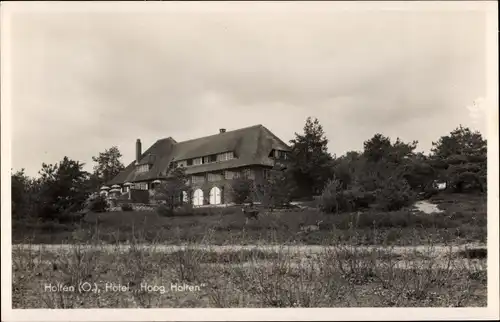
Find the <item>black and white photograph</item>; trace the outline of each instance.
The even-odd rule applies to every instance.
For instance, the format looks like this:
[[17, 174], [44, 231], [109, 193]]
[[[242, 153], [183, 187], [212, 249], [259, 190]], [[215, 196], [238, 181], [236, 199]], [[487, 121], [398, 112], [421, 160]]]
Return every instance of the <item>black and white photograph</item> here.
[[[2, 307], [9, 311], [1, 320], [35, 319], [96, 320], [101, 310], [71, 312], [75, 309], [107, 309], [105, 319], [130, 320], [157, 309], [204, 309], [185, 318], [179, 312], [175, 320], [215, 319], [214, 308], [231, 309], [233, 320], [251, 320], [253, 309], [279, 309], [252, 319], [279, 318], [281, 313], [289, 319], [337, 319], [335, 311], [308, 311], [303, 309], [385, 308], [384, 319], [426, 317], [432, 313], [390, 313], [392, 308], [476, 309], [464, 317], [498, 318], [498, 8], [494, 1], [328, 2], [200, 2], [24, 2], [1, 3], [2, 113]], [[378, 319], [366, 310], [362, 319]], [[443, 316], [458, 317], [458, 311]]]

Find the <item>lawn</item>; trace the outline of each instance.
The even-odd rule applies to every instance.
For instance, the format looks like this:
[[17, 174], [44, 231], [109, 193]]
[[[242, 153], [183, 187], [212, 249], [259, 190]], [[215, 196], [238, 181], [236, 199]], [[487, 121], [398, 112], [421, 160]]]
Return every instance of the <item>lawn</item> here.
[[[35, 243], [50, 244], [95, 241], [114, 244], [128, 242], [139, 239], [149, 243], [184, 244], [190, 242], [198, 243], [206, 239], [207, 231], [214, 231], [211, 241], [214, 245], [235, 244], [295, 244], [318, 245], [334, 242], [348, 241], [356, 244], [399, 245], [465, 243], [476, 242], [485, 243], [487, 227], [486, 198], [478, 195], [443, 194], [432, 197], [430, 201], [438, 205], [444, 212], [436, 214], [417, 212], [409, 208], [391, 212], [367, 211], [360, 213], [325, 214], [316, 209], [304, 209], [269, 213], [260, 216], [258, 220], [251, 220], [247, 223], [240, 207], [222, 208], [205, 208], [195, 209], [193, 213], [170, 217], [163, 217], [154, 212], [140, 211], [97, 213], [89, 213], [78, 223], [67, 224], [49, 223], [37, 224], [27, 223], [15, 225], [13, 229], [13, 243]], [[318, 231], [303, 234], [300, 227], [313, 224], [322, 220]]]

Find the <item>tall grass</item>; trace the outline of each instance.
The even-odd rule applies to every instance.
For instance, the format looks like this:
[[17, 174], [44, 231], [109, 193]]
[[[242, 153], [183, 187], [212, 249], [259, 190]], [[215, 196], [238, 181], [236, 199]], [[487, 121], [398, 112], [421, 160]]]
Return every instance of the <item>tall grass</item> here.
[[[160, 241], [154, 240], [145, 247], [145, 232], [134, 230], [134, 238], [127, 244], [116, 244], [113, 249], [104, 246], [97, 240], [83, 244], [75, 241], [63, 250], [57, 251], [29, 246], [25, 248], [13, 246], [13, 302], [15, 308], [109, 308], [194, 307], [289, 307], [430, 306], [486, 306], [486, 259], [458, 252], [451, 248], [440, 254], [431, 243], [419, 250], [396, 250], [393, 246], [371, 247], [360, 247], [355, 238], [332, 247], [323, 247], [319, 253], [299, 253], [291, 246], [282, 246], [272, 252], [258, 248], [220, 251], [211, 246], [216, 232], [212, 230], [207, 231], [201, 244], [194, 241], [183, 243], [183, 248], [168, 251]], [[45, 283], [75, 285], [86, 281], [101, 288], [101, 292], [47, 292], [42, 288]], [[126, 285], [133, 291], [123, 292], [115, 291], [103, 292], [106, 283]], [[183, 290], [171, 291], [172, 283], [178, 285], [199, 286], [195, 291]], [[141, 289], [144, 284], [154, 287], [164, 286], [164, 292]], [[182, 238], [180, 231], [175, 238]]]

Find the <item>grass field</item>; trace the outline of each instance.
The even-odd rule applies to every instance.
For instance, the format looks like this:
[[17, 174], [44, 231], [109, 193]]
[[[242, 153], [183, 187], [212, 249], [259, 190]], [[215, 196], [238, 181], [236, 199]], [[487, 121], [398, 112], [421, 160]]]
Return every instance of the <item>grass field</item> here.
[[[13, 227], [13, 243], [22, 243], [51, 244], [81, 242], [96, 240], [107, 243], [122, 243], [137, 239], [152, 242], [172, 244], [181, 244], [191, 242], [201, 242], [205, 237], [207, 231], [215, 231], [212, 243], [216, 245], [223, 245], [228, 243], [245, 244], [254, 244], [258, 243], [319, 245], [331, 242], [334, 237], [341, 241], [355, 241], [360, 244], [410, 245], [434, 243], [434, 244], [455, 243], [485, 242], [487, 229], [486, 198], [482, 196], [453, 194], [436, 196], [430, 200], [445, 212], [432, 215], [407, 209], [391, 212], [366, 211], [358, 215], [354, 213], [345, 213], [334, 215], [325, 214], [315, 209], [295, 210], [288, 212], [274, 212], [247, 223], [240, 207], [207, 209], [195, 209], [192, 214], [172, 217], [163, 217], [154, 212], [125, 212], [89, 213], [79, 223], [67, 224], [49, 223], [37, 224], [23, 223]], [[319, 231], [304, 234], [300, 233], [301, 225], [314, 225], [318, 220], [322, 220]]]

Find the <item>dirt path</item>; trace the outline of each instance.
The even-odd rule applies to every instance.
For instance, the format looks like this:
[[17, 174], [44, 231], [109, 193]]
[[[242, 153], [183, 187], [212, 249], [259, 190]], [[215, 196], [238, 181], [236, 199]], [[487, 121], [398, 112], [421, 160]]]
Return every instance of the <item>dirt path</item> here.
[[[317, 254], [329, 249], [339, 248], [339, 246], [301, 245], [300, 246], [290, 245], [223, 245], [191, 245], [187, 246], [171, 245], [133, 245], [135, 247], [153, 252], [157, 252], [170, 253], [188, 248], [189, 249], [212, 251], [221, 253], [231, 251], [258, 250], [268, 252], [286, 252], [306, 254]], [[379, 246], [346, 246], [342, 248], [352, 248], [352, 250], [361, 251], [377, 249], [399, 254], [412, 253], [416, 252], [420, 253], [424, 253], [431, 256], [448, 254], [450, 251], [455, 252], [472, 248], [481, 248], [486, 249], [486, 245], [482, 244], [465, 244], [463, 245], [445, 246], [441, 245], [431, 246], [427, 245], [383, 247]], [[13, 246], [13, 249], [41, 251], [72, 251], [76, 246], [71, 244], [18, 244]], [[127, 244], [111, 245], [107, 244], [101, 245], [85, 245], [78, 246], [85, 250], [90, 249], [113, 252], [119, 251], [124, 252], [129, 251], [132, 246]]]
[[444, 210], [440, 209], [437, 205], [429, 202], [430, 201], [422, 200], [424, 201], [419, 201], [414, 204], [414, 208], [419, 211], [421, 211], [427, 214], [438, 214], [444, 212]]

